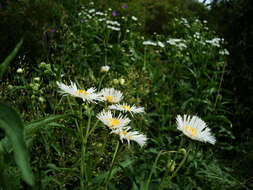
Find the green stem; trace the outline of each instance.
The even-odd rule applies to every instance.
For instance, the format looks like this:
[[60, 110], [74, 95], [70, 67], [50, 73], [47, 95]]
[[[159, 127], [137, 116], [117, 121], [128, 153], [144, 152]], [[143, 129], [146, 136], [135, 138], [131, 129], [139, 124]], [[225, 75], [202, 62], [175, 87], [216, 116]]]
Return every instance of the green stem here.
[[98, 90], [102, 89], [101, 88], [102, 83], [106, 75], [105, 73], [101, 78], [100, 82], [99, 83]]
[[158, 160], [164, 151], [163, 150], [159, 152], [156, 158], [151, 170], [146, 184], [146, 188], [144, 189], [148, 190], [148, 189], [152, 176], [153, 173], [157, 164]]
[[227, 63], [224, 63], [222, 71], [222, 73], [219, 85], [217, 92], [217, 93], [214, 105], [214, 110], [215, 110], [218, 100], [219, 94], [222, 84], [225, 72], [226, 64]]
[[144, 59], [143, 68], [142, 68], [145, 72], [146, 68], [146, 63], [147, 59], [146, 61], [147, 57], [146, 58], [147, 54], [147, 51], [145, 47], [144, 49]]
[[110, 178], [113, 168], [115, 161], [116, 156], [118, 151], [120, 142], [118, 140], [116, 146], [116, 147], [114, 152], [112, 161], [110, 165], [110, 170], [105, 183], [106, 184], [106, 188], [107, 187], [110, 180]]
[[169, 153], [167, 154], [173, 153], [177, 153], [177, 151], [169, 151], [161, 150], [158, 154], [153, 165], [148, 178], [145, 189], [148, 190], [149, 185], [151, 181], [152, 175], [154, 171], [158, 161], [161, 155], [164, 154]]
[[89, 107], [88, 110], [89, 108], [88, 112], [89, 110], [88, 117], [88, 123], [87, 123], [85, 136], [84, 137], [84, 133], [82, 129], [81, 130], [81, 161], [81, 180], [82, 182], [81, 189], [84, 188], [84, 184], [83, 180], [85, 179], [85, 184], [89, 183], [88, 182], [88, 178], [87, 165], [86, 161], [88, 158], [86, 151], [87, 149], [87, 144], [88, 138], [90, 133], [89, 133], [91, 121], [91, 115]]
[[181, 151], [184, 155], [184, 157], [181, 161], [179, 165], [173, 173], [169, 178], [169, 180], [170, 180], [175, 177], [177, 173], [183, 165], [185, 162], [188, 156], [190, 151], [192, 150], [190, 148], [187, 152], [183, 151]]

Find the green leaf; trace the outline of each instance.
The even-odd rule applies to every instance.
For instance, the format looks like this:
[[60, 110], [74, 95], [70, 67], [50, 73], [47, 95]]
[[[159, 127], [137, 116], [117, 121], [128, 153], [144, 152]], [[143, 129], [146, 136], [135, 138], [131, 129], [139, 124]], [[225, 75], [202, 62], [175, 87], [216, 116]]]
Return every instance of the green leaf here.
[[21, 38], [21, 39], [17, 45], [16, 46], [11, 53], [4, 61], [0, 66], [0, 79], [2, 79], [3, 75], [11, 61], [14, 59], [17, 54], [23, 43], [23, 38]]
[[24, 139], [22, 122], [18, 114], [10, 107], [4, 104], [0, 103], [0, 128], [4, 129], [6, 134], [13, 146], [14, 156], [16, 163], [20, 169], [22, 174], [23, 179], [29, 184], [33, 186], [34, 184], [34, 178], [32, 172], [31, 167], [29, 163], [28, 154], [26, 146]]
[[31, 135], [35, 133], [35, 131], [36, 131], [41, 127], [46, 125], [56, 120], [67, 117], [68, 116], [72, 114], [61, 114], [63, 115], [58, 115], [46, 117], [42, 119], [35, 121], [34, 121], [30, 123], [25, 125], [25, 134], [27, 135]]
[[[127, 167], [133, 163], [134, 161], [135, 160], [131, 160], [129, 159], [119, 164], [119, 166], [114, 168], [112, 171], [110, 178], [111, 180], [113, 177], [113, 176], [123, 169]], [[109, 172], [108, 170], [107, 172], [105, 172], [99, 175], [90, 181], [92, 181], [92, 183], [100, 183], [108, 176]]]

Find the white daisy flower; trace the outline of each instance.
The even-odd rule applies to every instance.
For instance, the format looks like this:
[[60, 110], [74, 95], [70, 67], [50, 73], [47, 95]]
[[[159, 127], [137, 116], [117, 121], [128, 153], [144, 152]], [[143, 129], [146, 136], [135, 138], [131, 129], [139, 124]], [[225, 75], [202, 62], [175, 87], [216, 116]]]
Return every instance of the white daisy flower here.
[[147, 140], [147, 139], [146, 135], [141, 134], [137, 131], [128, 131], [132, 128], [130, 127], [125, 127], [123, 128], [118, 128], [112, 131], [112, 133], [118, 134], [120, 136], [120, 140], [121, 140], [123, 144], [123, 141], [124, 139], [127, 140], [128, 144], [129, 147], [130, 145], [130, 141], [134, 141], [136, 142], [142, 147], [146, 144]]
[[56, 82], [58, 86], [60, 89], [60, 91], [59, 91], [62, 95], [67, 96], [65, 95], [70, 95], [76, 97], [84, 99], [82, 100], [85, 101], [95, 103], [95, 101], [103, 101], [103, 99], [100, 94], [95, 93], [96, 89], [94, 88], [93, 87], [88, 89], [89, 90], [79, 89], [77, 88], [76, 84], [71, 81], [70, 82], [70, 86], [68, 86], [60, 82]]
[[131, 114], [134, 113], [143, 113], [144, 111], [144, 107], [136, 107], [135, 105], [131, 106], [125, 103], [121, 104], [117, 104], [109, 106], [109, 109], [112, 109], [124, 112], [130, 112]]
[[119, 91], [114, 89], [115, 88], [105, 88], [101, 90], [100, 94], [104, 100], [110, 103], [116, 103], [120, 102], [123, 98], [123, 94]]
[[208, 142], [212, 144], [215, 144], [216, 140], [214, 136], [213, 137], [210, 131], [210, 128], [208, 128], [205, 122], [197, 116], [193, 116], [185, 115], [183, 117], [179, 115], [177, 115], [176, 119], [177, 125], [177, 129], [183, 132], [185, 135], [194, 140], [202, 141], [203, 142]]
[[111, 129], [119, 128], [127, 126], [130, 122], [131, 120], [127, 117], [122, 116], [121, 114], [117, 117], [113, 116], [111, 112], [112, 111], [102, 111], [101, 113], [97, 114], [97, 118], [101, 121], [107, 126]]

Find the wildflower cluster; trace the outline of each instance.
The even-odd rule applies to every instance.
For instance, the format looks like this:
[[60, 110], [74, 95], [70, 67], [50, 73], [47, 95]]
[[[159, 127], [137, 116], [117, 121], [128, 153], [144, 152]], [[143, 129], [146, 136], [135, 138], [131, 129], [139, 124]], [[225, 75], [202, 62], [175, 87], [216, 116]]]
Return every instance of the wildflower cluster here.
[[[192, 47], [196, 48], [201, 49], [204, 54], [211, 51], [217, 51], [220, 55], [224, 56], [225, 55], [229, 55], [229, 54], [228, 50], [223, 48], [224, 44], [225, 43], [223, 38], [215, 37], [210, 30], [206, 26], [206, 22], [205, 20], [202, 24], [198, 18], [191, 22], [190, 22], [185, 18], [176, 19], [178, 18], [174, 19], [174, 25], [175, 25], [180, 28], [181, 26], [182, 30], [181, 33], [183, 34], [184, 38], [167, 38], [168, 39], [163, 41], [159, 40], [154, 41], [150, 40], [143, 41], [142, 44], [145, 46], [151, 46], [161, 48], [173, 47], [179, 51], [188, 50], [192, 49]], [[156, 38], [158, 37], [157, 35]], [[178, 37], [178, 33], [177, 36]]]
[[111, 110], [120, 111], [124, 113], [129, 112], [133, 117], [133, 114], [144, 113], [144, 107], [139, 107], [125, 103], [120, 104], [119, 102], [123, 100], [123, 93], [113, 88], [103, 88], [100, 92], [96, 92], [96, 88], [92, 87], [88, 89], [79, 89], [75, 83], [71, 82], [69, 86], [59, 82], [56, 83], [60, 89], [60, 93], [65, 96], [65, 95], [69, 95], [74, 97], [81, 98], [85, 102], [90, 103], [105, 102], [112, 105], [109, 106], [98, 114], [97, 113], [97, 118], [105, 124], [111, 131], [111, 133], [116, 134], [120, 136], [120, 139], [123, 143], [123, 140], [127, 140], [129, 146], [130, 145], [130, 141], [134, 141], [138, 143], [141, 147], [145, 145], [147, 141], [147, 137], [137, 131], [131, 131], [132, 127], [128, 125], [131, 120], [125, 115], [120, 114], [118, 115], [114, 114]]

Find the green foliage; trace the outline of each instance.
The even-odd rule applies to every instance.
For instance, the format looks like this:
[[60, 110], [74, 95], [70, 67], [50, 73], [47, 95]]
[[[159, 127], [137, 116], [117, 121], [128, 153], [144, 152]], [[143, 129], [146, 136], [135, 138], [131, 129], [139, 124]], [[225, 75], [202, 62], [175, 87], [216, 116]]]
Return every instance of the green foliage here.
[[[186, 18], [181, 16], [195, 14], [195, 8], [202, 10], [202, 6], [193, 1], [154, 1], [135, 1], [127, 2], [128, 8], [121, 8], [121, 3], [112, 3], [112, 9], [107, 5], [107, 1], [97, 3], [75, 1], [75, 3], [54, 1], [55, 5], [61, 4], [60, 11], [63, 7], [65, 11], [62, 17], [57, 14], [66, 23], [60, 22], [56, 32], [57, 38], [49, 37], [45, 47], [49, 49], [45, 58], [42, 54], [33, 67], [28, 66], [32, 64], [30, 55], [23, 55], [17, 59], [16, 68], [21, 68], [23, 72], [18, 72], [7, 78], [1, 87], [0, 96], [3, 101], [12, 102], [22, 113], [21, 117], [27, 122], [24, 129], [25, 139], [31, 153], [32, 166], [35, 176], [37, 189], [145, 189], [228, 189], [232, 188], [247, 189], [243, 178], [236, 174], [229, 164], [230, 160], [223, 154], [236, 148], [229, 143], [235, 138], [231, 129], [232, 123], [228, 118], [231, 114], [228, 106], [231, 102], [231, 95], [229, 91], [224, 90], [224, 76], [227, 71], [227, 65], [226, 58], [228, 53], [224, 47], [225, 41], [207, 27], [207, 23], [194, 17]], [[145, 114], [135, 117], [130, 126], [143, 132], [148, 138], [148, 144], [141, 149], [131, 142], [131, 148], [120, 142], [118, 136], [113, 134], [96, 119], [97, 113], [109, 105], [101, 103], [94, 105], [88, 104], [79, 98], [59, 96], [56, 81], [61, 81], [67, 85], [71, 81], [77, 84], [77, 88], [86, 89], [93, 86], [100, 90], [107, 87], [117, 88], [124, 93], [124, 102], [145, 106]], [[176, 128], [175, 117], [179, 114], [199, 115], [206, 122], [217, 140], [215, 147], [195, 141], [183, 136]], [[146, 32], [158, 22], [160, 33]], [[101, 66], [110, 66], [109, 72], [101, 72]], [[26, 189], [20, 182], [15, 189]], [[9, 167], [8, 172], [15, 171], [15, 167]], [[1, 142], [6, 144], [8, 138], [4, 138]], [[117, 11], [117, 15], [112, 15], [113, 11]], [[30, 3], [35, 6], [36, 0]], [[46, 4], [50, 2], [38, 1]]]
[[[22, 173], [22, 175], [24, 179], [28, 184], [33, 185], [34, 185], [34, 180], [30, 165], [29, 163], [27, 150], [26, 147], [23, 134], [23, 126], [18, 114], [11, 108], [10, 107], [3, 104], [0, 104], [0, 126], [5, 132], [12, 145], [14, 154], [15, 161]], [[11, 150], [5, 150], [9, 152]]]

